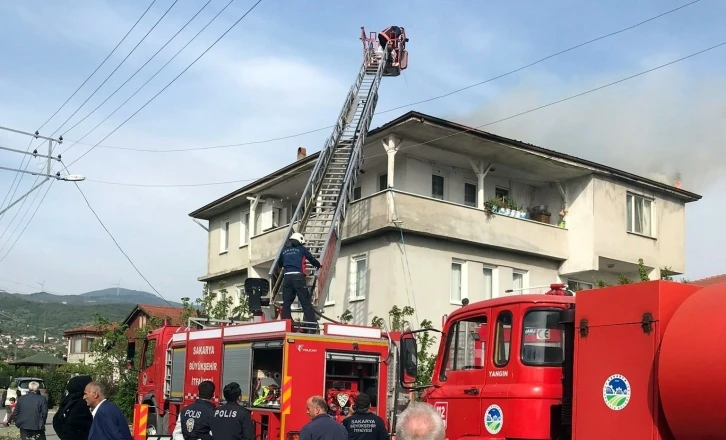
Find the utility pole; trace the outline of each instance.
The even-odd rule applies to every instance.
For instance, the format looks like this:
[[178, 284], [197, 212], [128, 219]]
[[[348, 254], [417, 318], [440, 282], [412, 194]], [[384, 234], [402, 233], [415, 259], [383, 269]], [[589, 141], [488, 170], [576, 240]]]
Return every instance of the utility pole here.
[[55, 161], [61, 162], [61, 158], [60, 154], [56, 157], [52, 156], [54, 144], [60, 145], [63, 141], [62, 136], [57, 139], [48, 137], [41, 136], [38, 132], [30, 133], [19, 130], [6, 127], [0, 126], [0, 130], [7, 131], [48, 141], [48, 155], [39, 154], [37, 149], [31, 152], [0, 146], [0, 149], [3, 150], [32, 156], [35, 158], [46, 158], [45, 173], [5, 167], [0, 166], [0, 170], [10, 171], [44, 177], [42, 181], [34, 186], [24, 194], [14, 201], [11, 201], [4, 209], [0, 210], [0, 216], [23, 200], [52, 178], [59, 180], [70, 181], [81, 181], [86, 179], [82, 176], [78, 175], [69, 175], [62, 178], [59, 171], [54, 175], [51, 174], [52, 162]]

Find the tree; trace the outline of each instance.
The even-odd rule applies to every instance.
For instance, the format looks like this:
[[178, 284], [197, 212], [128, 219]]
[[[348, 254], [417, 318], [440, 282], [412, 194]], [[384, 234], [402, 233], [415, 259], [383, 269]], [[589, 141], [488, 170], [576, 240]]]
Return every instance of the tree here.
[[226, 281], [220, 281], [219, 285], [220, 289], [216, 293], [211, 291], [209, 284], [205, 283], [203, 287], [202, 296], [196, 300], [196, 304], [202, 308], [201, 313], [213, 319], [224, 320], [234, 317], [237, 321], [242, 321], [246, 322], [251, 320], [252, 316], [249, 310], [247, 296], [243, 294], [240, 298], [240, 304], [237, 306], [233, 306], [234, 302], [226, 287]]
[[[428, 351], [436, 342], [436, 338], [429, 332], [422, 332], [416, 334], [418, 349], [418, 359], [417, 374], [415, 386], [424, 386], [431, 383], [436, 356]], [[392, 332], [401, 332], [410, 330], [411, 325], [407, 318], [415, 314], [415, 309], [409, 306], [399, 307], [395, 304], [389, 312], [389, 324], [388, 329]], [[379, 328], [385, 328], [386, 319], [376, 316], [372, 319], [371, 326]], [[420, 329], [432, 329], [433, 327], [431, 320], [423, 320], [420, 324]]]

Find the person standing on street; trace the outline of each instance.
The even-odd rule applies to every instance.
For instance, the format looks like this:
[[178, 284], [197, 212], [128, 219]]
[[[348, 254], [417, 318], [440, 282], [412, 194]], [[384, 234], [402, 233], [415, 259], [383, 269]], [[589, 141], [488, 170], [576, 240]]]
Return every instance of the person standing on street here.
[[299, 233], [293, 233], [283, 249], [278, 265], [282, 266], [283, 274], [282, 289], [283, 301], [281, 319], [292, 319], [291, 306], [297, 296], [303, 311], [303, 318], [304, 322], [317, 323], [317, 319], [312, 304], [311, 294], [306, 284], [305, 265], [306, 260], [310, 262], [315, 268], [319, 269], [321, 265], [305, 246], [305, 239], [303, 235]]
[[85, 386], [92, 382], [91, 376], [77, 376], [70, 379], [66, 387], [67, 394], [61, 401], [52, 422], [56, 434], [60, 440], [87, 440], [90, 429], [93, 421], [93, 417], [86, 403], [83, 399]]
[[121, 410], [113, 403], [106, 399], [106, 394], [101, 384], [97, 382], [89, 382], [85, 388], [83, 397], [91, 411], [93, 421], [88, 436], [88, 440], [132, 440], [131, 434], [128, 423], [125, 418]]
[[[182, 436], [184, 440], [213, 440], [212, 436], [211, 423], [214, 416], [215, 405], [212, 402], [216, 388], [213, 382], [207, 380], [200, 383], [198, 387], [198, 399], [193, 403], [183, 408], [180, 416], [178, 420], [178, 425], [180, 424]], [[179, 436], [175, 436], [175, 439]]]
[[328, 408], [326, 403], [322, 396], [314, 396], [309, 398], [306, 404], [306, 410], [311, 421], [302, 427], [299, 436], [299, 440], [348, 440], [348, 435], [346, 429], [328, 414]]
[[355, 413], [341, 422], [348, 432], [348, 440], [389, 440], [389, 436], [383, 419], [370, 411], [371, 399], [366, 393], [360, 393], [355, 401]]
[[214, 440], [255, 440], [255, 431], [251, 416], [250, 411], [239, 403], [242, 393], [241, 388], [237, 382], [232, 382], [224, 387], [223, 392], [226, 403], [220, 406], [215, 410], [211, 424]]
[[436, 409], [430, 404], [419, 402], [411, 402], [405, 410], [398, 417], [396, 429], [396, 440], [445, 440], [446, 435], [443, 419]]
[[46, 440], [45, 429], [48, 413], [48, 404], [47, 399], [38, 393], [39, 383], [35, 381], [31, 381], [28, 386], [28, 393], [19, 397], [11, 419], [20, 431], [21, 440]]

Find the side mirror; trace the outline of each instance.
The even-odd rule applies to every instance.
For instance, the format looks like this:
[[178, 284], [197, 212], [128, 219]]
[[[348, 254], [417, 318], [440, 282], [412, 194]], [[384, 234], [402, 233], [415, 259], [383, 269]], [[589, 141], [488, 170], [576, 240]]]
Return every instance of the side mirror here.
[[403, 335], [400, 343], [399, 368], [400, 368], [399, 375], [402, 386], [412, 385], [416, 381], [418, 369], [418, 351], [417, 342], [411, 333]]

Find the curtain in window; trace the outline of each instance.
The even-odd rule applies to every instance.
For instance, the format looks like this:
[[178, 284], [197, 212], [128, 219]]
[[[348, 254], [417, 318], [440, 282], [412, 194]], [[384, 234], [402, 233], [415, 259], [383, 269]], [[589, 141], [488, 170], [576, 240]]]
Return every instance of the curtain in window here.
[[[522, 289], [523, 287], [523, 274], [515, 273], [513, 275], [513, 289]], [[514, 293], [516, 294], [520, 294], [523, 292], [519, 291], [518, 291]]]
[[361, 259], [356, 261], [356, 288], [355, 297], [364, 297], [366, 290], [366, 259]]
[[488, 268], [484, 268], [483, 272], [484, 276], [484, 300], [493, 298], [493, 270]]
[[652, 228], [651, 221], [652, 217], [651, 208], [651, 201], [643, 199], [641, 201], [643, 206], [642, 209], [642, 231], [641, 233], [648, 236], [652, 235]]
[[453, 301], [460, 302], [462, 298], [461, 292], [462, 286], [462, 268], [461, 264], [456, 263], [452, 263], [451, 278], [451, 300]]

